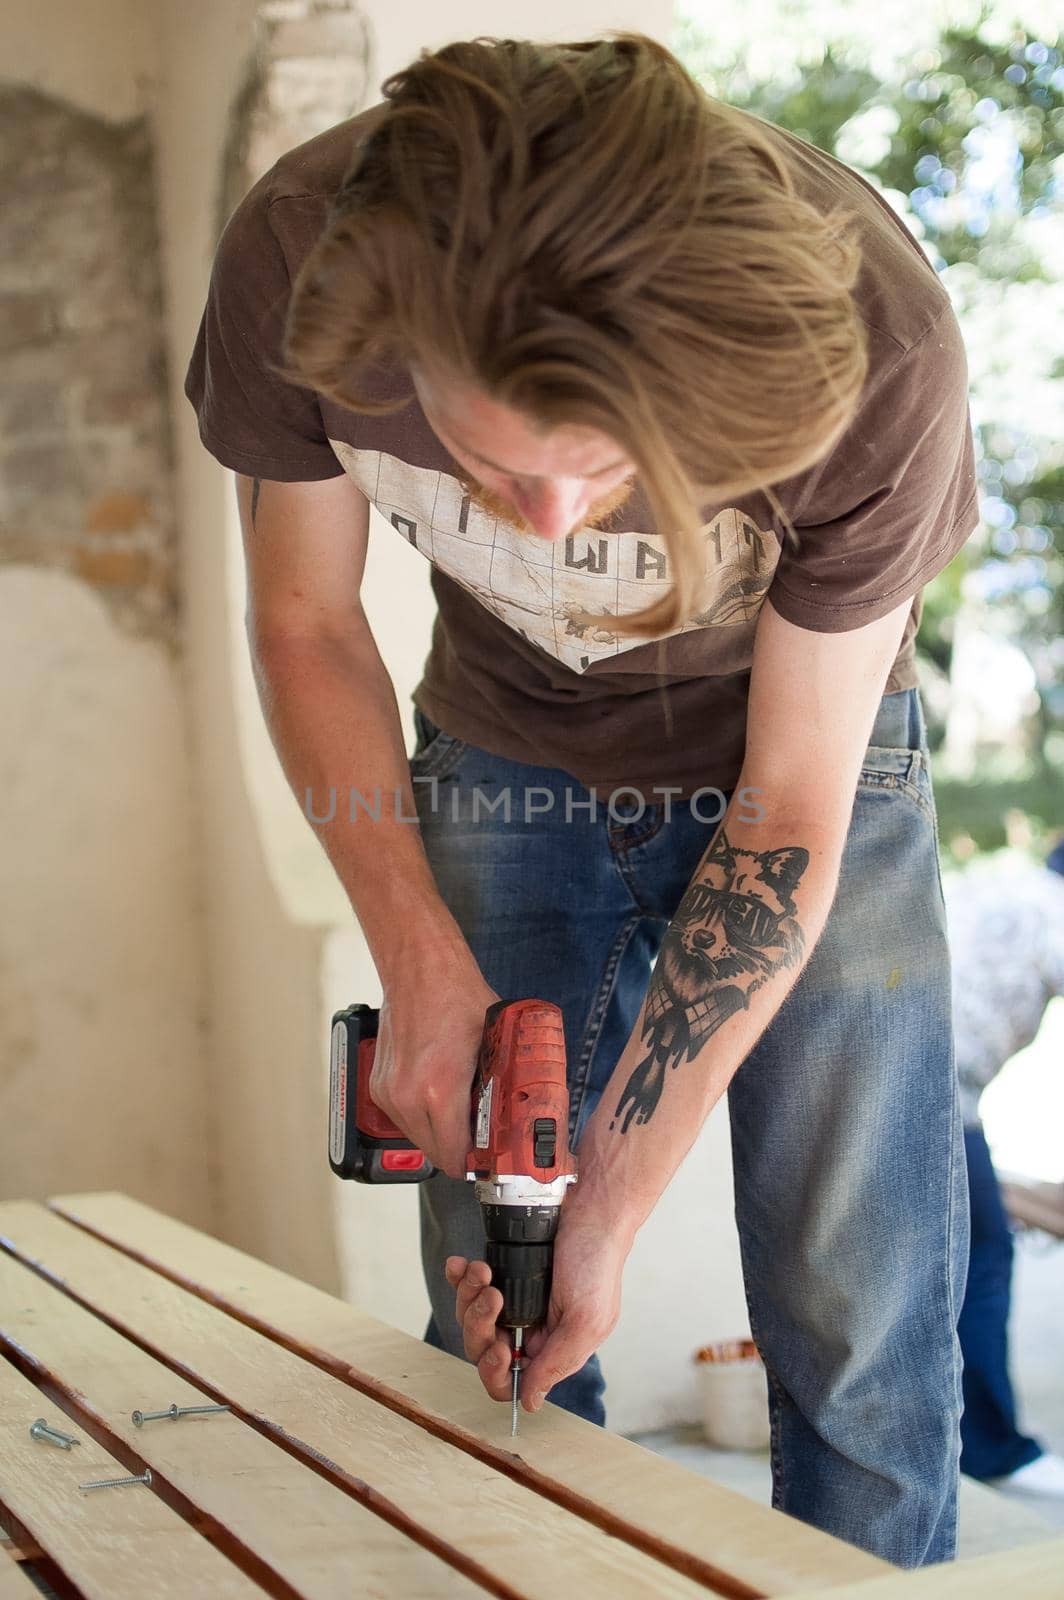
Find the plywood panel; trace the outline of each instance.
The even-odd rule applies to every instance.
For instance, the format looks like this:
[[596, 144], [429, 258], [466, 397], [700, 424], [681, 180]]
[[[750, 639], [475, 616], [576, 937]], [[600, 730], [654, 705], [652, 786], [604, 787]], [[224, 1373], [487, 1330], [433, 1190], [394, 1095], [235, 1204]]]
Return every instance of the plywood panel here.
[[[121, 1330], [167, 1360], [301, 1455], [322, 1465], [338, 1483], [432, 1537], [439, 1552], [461, 1550], [467, 1572], [508, 1595], [533, 1597], [556, 1590], [641, 1600], [649, 1593], [667, 1600], [705, 1600], [706, 1588], [623, 1544], [301, 1359], [48, 1211], [25, 1201], [0, 1203], [0, 1241], [19, 1258], [34, 1262]], [[451, 1361], [457, 1376], [465, 1364]]]
[[259, 1328], [312, 1354], [326, 1370], [349, 1374], [400, 1408], [435, 1420], [470, 1449], [548, 1494], [557, 1485], [606, 1527], [624, 1527], [642, 1536], [645, 1548], [687, 1553], [707, 1571], [725, 1571], [761, 1594], [782, 1595], [889, 1573], [889, 1564], [697, 1476], [690, 1471], [551, 1406], [523, 1419], [516, 1449], [510, 1442], [507, 1409], [488, 1400], [474, 1370], [324, 1293], [120, 1194], [60, 1196], [52, 1206]]

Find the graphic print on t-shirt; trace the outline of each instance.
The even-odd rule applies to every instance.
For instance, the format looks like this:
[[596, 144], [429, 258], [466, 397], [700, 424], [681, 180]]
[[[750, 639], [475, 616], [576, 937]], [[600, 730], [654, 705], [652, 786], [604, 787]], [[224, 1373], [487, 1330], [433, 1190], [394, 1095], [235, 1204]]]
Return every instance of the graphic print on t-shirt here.
[[[436, 470], [416, 467], [389, 454], [329, 440], [348, 476], [385, 517], [422, 555], [475, 596], [494, 615], [570, 669], [582, 673], [593, 662], [645, 644], [648, 637], [619, 633], [589, 617], [633, 613], [663, 597], [670, 587], [665, 540], [658, 534], [588, 529], [559, 542], [543, 542], [476, 506], [458, 478]], [[705, 582], [702, 609], [684, 625], [652, 635], [655, 640], [707, 627], [753, 626], [781, 553], [775, 534], [760, 530], [746, 512], [727, 507], [702, 529], [705, 541]]]

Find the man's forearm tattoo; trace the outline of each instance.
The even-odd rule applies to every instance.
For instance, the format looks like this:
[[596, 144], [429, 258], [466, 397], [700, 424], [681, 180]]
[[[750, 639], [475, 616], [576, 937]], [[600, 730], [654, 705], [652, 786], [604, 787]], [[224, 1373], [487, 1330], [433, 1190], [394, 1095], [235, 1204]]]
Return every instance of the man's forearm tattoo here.
[[252, 481], [251, 509], [250, 509], [252, 528], [257, 532], [256, 523], [256, 518], [261, 487], [261, 480], [256, 477]]
[[668, 1069], [695, 1058], [711, 1035], [735, 1012], [748, 1007], [752, 996], [778, 972], [801, 963], [805, 942], [796, 915], [794, 893], [809, 862], [808, 850], [796, 846], [758, 853], [732, 846], [721, 828], [685, 894], [663, 942], [647, 993], [642, 1035], [648, 1053], [633, 1070], [615, 1111], [611, 1129], [623, 1117], [621, 1132], [626, 1134], [632, 1122], [647, 1123], [659, 1103]]

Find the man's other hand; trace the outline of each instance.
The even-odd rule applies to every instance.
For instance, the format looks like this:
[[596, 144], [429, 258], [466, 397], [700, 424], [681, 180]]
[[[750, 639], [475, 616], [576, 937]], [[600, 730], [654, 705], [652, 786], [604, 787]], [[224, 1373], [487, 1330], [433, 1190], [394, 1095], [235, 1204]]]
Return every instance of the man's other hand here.
[[[526, 1334], [521, 1389], [522, 1405], [527, 1412], [538, 1411], [555, 1385], [580, 1369], [614, 1328], [620, 1312], [621, 1278], [628, 1247], [604, 1228], [575, 1215], [568, 1225], [564, 1208], [554, 1248], [551, 1297], [546, 1324]], [[503, 1308], [502, 1293], [492, 1285], [488, 1263], [451, 1255], [446, 1262], [447, 1281], [456, 1291], [456, 1316], [462, 1328], [465, 1356], [476, 1365], [484, 1387], [494, 1400], [509, 1401], [511, 1394], [512, 1335], [497, 1324]]]

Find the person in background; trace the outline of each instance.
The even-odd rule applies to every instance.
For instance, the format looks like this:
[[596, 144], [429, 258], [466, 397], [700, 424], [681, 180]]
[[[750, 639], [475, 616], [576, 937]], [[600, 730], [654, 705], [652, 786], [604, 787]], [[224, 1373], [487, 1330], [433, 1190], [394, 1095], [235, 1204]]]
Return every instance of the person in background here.
[[945, 891], [953, 967], [955, 1044], [968, 1168], [971, 1217], [970, 1263], [958, 1333], [964, 1358], [961, 1472], [1001, 1489], [1064, 1498], [1064, 1460], [1019, 1429], [1008, 1365], [1007, 1330], [1013, 1250], [1012, 1232], [979, 1114], [979, 1097], [1007, 1060], [1035, 1038], [1050, 1000], [1064, 993], [1064, 840], [1060, 841], [1042, 865], [994, 867], [970, 869], [945, 881]]

